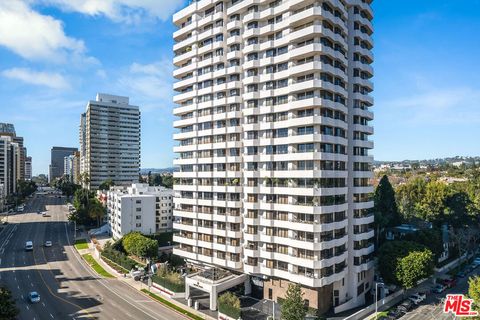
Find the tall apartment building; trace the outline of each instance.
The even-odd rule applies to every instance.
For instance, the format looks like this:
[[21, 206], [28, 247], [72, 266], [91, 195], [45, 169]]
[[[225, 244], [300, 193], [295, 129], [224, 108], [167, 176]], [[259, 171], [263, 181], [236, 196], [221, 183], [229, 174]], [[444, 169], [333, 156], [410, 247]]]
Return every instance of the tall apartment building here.
[[0, 123], [0, 136], [11, 137], [11, 141], [17, 145], [17, 151], [18, 153], [15, 159], [16, 162], [15, 167], [16, 172], [11, 174], [15, 175], [15, 179], [20, 180], [25, 180], [25, 165], [27, 154], [27, 150], [24, 146], [24, 137], [17, 136], [14, 124], [4, 123]]
[[129, 185], [139, 181], [140, 155], [140, 108], [129, 104], [129, 98], [125, 97], [98, 93], [95, 101], [89, 101], [86, 108], [86, 112], [81, 116], [80, 131], [80, 145], [82, 170], [88, 177], [87, 187], [91, 189], [97, 189], [99, 185], [108, 179], [112, 179], [116, 185]]
[[31, 180], [32, 178], [32, 158], [33, 157], [29, 156], [25, 158], [25, 180]]
[[62, 177], [65, 173], [65, 157], [69, 157], [79, 150], [77, 148], [69, 147], [57, 147], [53, 146], [51, 150], [51, 160], [49, 176], [49, 181], [51, 182], [58, 178]]
[[133, 184], [129, 187], [112, 187], [107, 193], [107, 213], [109, 229], [113, 237], [117, 239], [132, 231], [137, 231], [143, 234], [150, 234], [159, 233], [172, 230], [173, 224], [173, 215], [172, 211], [173, 205], [173, 190], [168, 188], [153, 186], [148, 186], [148, 184]]
[[338, 312], [363, 304], [373, 278], [373, 229], [371, 170], [373, 142], [368, 139], [374, 133], [371, 125], [373, 100], [369, 93], [373, 90], [372, 17], [371, 0], [196, 0], [173, 16], [173, 21], [178, 28], [174, 34], [176, 107], [173, 112], [179, 119], [174, 122], [178, 144], [173, 150], [180, 155], [175, 164], [181, 169], [175, 173], [174, 226], [180, 233], [174, 239], [180, 246], [173, 251], [194, 264], [224, 268], [238, 274], [246, 274], [251, 278], [252, 294], [274, 300], [284, 296], [288, 282], [301, 283], [308, 305], [322, 312], [332, 309]]

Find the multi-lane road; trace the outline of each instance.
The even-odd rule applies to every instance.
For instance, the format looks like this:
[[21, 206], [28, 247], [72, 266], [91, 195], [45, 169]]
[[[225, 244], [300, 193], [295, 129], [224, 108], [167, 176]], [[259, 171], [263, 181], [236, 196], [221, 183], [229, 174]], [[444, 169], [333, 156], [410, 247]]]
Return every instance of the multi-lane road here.
[[[0, 233], [0, 284], [5, 285], [11, 290], [20, 311], [19, 319], [120, 319], [157, 319], [164, 320], [185, 319], [183, 316], [155, 302], [120, 280], [101, 278], [88, 267], [73, 246], [73, 229], [67, 220], [67, 209], [64, 204], [65, 199], [50, 195], [36, 195], [27, 205], [24, 213], [10, 216], [8, 226]], [[41, 297], [41, 303], [32, 304], [27, 301], [27, 294], [32, 291], [37, 291]], [[25, 241], [33, 241], [34, 251], [25, 251]], [[52, 241], [53, 247], [43, 247], [46, 240]], [[36, 211], [47, 211], [49, 216], [44, 217]]]

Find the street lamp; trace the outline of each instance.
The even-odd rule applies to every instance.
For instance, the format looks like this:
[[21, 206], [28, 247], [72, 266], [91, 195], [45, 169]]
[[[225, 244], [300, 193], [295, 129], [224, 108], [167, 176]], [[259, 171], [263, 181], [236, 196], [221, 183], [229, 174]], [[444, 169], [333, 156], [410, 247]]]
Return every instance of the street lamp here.
[[384, 283], [378, 282], [376, 282], [375, 285], [375, 319], [377, 319], [378, 307], [378, 285], [384, 286]]

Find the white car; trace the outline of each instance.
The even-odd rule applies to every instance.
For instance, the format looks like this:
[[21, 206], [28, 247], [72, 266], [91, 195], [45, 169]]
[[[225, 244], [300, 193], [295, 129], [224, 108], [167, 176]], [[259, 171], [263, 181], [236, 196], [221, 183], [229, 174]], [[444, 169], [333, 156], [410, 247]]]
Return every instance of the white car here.
[[33, 291], [29, 293], [28, 298], [31, 304], [32, 303], [36, 303], [40, 302], [40, 295], [35, 291]]
[[410, 300], [415, 304], [417, 305], [422, 302], [426, 299], [426, 295], [423, 293], [418, 293], [410, 296], [409, 299]]
[[51, 247], [52, 246], [52, 242], [50, 241], [45, 241], [45, 242], [44, 246], [47, 247]]

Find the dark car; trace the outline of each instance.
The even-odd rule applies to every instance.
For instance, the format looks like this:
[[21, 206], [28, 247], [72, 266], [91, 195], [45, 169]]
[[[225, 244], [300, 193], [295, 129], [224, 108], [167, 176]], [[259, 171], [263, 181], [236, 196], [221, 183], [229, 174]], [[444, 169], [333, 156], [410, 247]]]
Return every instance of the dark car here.
[[450, 288], [452, 288], [456, 286], [456, 280], [454, 279], [445, 279], [441, 282], [445, 287]]
[[466, 273], [463, 271], [459, 271], [461, 272], [458, 272], [456, 276], [459, 278], [464, 278], [466, 277]]
[[387, 319], [392, 320], [394, 320], [400, 318], [404, 313], [400, 311], [397, 309], [398, 310], [393, 310], [388, 313], [387, 315]]
[[397, 310], [401, 311], [405, 313], [411, 310], [414, 306], [413, 302], [407, 299], [408, 300], [404, 300], [397, 308]]

